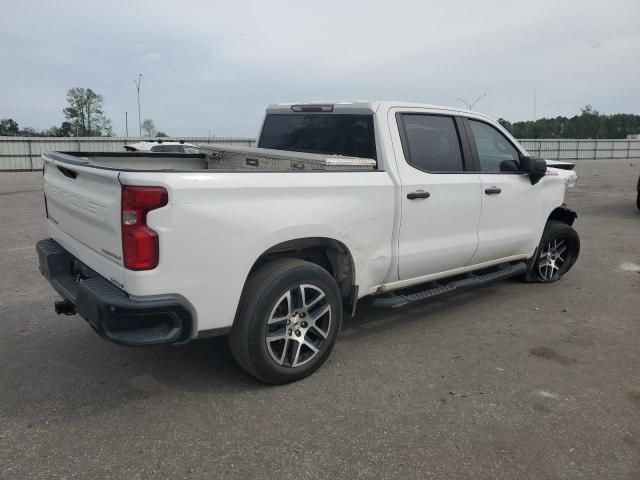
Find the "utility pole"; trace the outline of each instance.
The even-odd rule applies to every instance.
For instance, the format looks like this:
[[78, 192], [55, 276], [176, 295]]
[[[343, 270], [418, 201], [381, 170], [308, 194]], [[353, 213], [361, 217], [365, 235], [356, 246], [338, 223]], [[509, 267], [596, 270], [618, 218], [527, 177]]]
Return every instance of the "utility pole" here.
[[473, 109], [478, 102], [483, 98], [487, 96], [488, 95], [484, 94], [480, 96], [474, 101], [475, 102], [470, 103], [465, 100], [461, 98], [458, 98], [456, 99], [465, 104], [468, 110], [473, 110]]
[[140, 89], [142, 74], [139, 74], [138, 79], [133, 81], [135, 83], [137, 90], [138, 110], [139, 128], [139, 136], [142, 137], [141, 126], [140, 102]]
[[534, 121], [533, 130], [534, 138], [536, 137], [536, 133], [537, 113], [537, 94], [536, 90], [534, 90], [533, 95], [533, 103], [534, 117]]
[[128, 113], [129, 112], [125, 111], [125, 129], [127, 139], [129, 135], [128, 132]]

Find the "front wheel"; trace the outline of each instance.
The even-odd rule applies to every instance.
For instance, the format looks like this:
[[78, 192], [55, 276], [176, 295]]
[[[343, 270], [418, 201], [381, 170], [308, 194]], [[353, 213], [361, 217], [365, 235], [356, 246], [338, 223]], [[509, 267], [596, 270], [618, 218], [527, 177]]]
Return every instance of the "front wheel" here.
[[285, 259], [268, 262], [251, 275], [245, 286], [239, 308], [229, 340], [232, 353], [242, 368], [261, 381], [272, 384], [283, 384], [295, 381], [310, 375], [324, 363], [332, 351], [342, 320], [342, 303], [340, 291], [335, 281], [327, 271], [311, 262], [295, 259]]
[[554, 220], [550, 220], [545, 227], [540, 244], [533, 259], [529, 262], [529, 270], [526, 275], [525, 280], [531, 282], [549, 283], [557, 281], [566, 273], [570, 270], [577, 260], [580, 250], [580, 240], [576, 231], [570, 226], [562, 222]]

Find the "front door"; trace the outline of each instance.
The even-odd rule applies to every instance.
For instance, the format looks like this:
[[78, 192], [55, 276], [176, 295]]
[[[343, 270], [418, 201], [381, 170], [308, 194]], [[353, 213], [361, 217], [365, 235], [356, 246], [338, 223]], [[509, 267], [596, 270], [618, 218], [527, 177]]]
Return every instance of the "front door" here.
[[477, 228], [480, 217], [480, 181], [478, 172], [473, 172], [468, 144], [461, 142], [462, 121], [451, 116], [412, 112], [396, 114], [402, 146], [401, 158], [396, 155], [401, 183], [401, 217], [399, 239], [399, 280], [405, 280], [448, 271], [468, 265], [478, 246]]
[[520, 172], [518, 149], [494, 126], [479, 120], [469, 119], [471, 147], [479, 165], [482, 188], [482, 211], [478, 231], [479, 242], [478, 249], [472, 260], [472, 264], [476, 264], [514, 256], [531, 255], [537, 241], [535, 230], [538, 224], [539, 212], [534, 210], [544, 203], [537, 197], [543, 190], [531, 185], [529, 176]]

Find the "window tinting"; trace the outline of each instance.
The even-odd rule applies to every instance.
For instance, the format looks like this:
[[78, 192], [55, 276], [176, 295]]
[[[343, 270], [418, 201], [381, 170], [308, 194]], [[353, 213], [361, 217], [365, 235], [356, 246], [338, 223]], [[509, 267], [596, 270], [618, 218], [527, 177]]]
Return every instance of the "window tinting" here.
[[268, 114], [265, 120], [259, 142], [257, 147], [291, 151], [360, 157], [376, 159], [375, 139], [372, 115], [330, 114]]
[[165, 144], [163, 152], [174, 153], [183, 153], [183, 149], [181, 145], [166, 145]]
[[405, 156], [411, 165], [423, 171], [442, 172], [456, 172], [464, 170], [458, 134], [452, 117], [417, 114], [402, 114], [407, 145], [404, 146]]
[[519, 157], [518, 152], [510, 142], [497, 130], [493, 127], [485, 123], [477, 121], [470, 120], [471, 127], [475, 141], [480, 167], [482, 171], [500, 172], [519, 172]]

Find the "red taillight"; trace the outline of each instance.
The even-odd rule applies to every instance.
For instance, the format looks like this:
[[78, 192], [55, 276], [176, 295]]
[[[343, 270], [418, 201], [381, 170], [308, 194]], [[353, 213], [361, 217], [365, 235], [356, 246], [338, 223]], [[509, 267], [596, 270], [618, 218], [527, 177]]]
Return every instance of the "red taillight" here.
[[168, 202], [168, 192], [162, 187], [130, 186], [122, 186], [121, 217], [124, 267], [131, 270], [147, 270], [155, 268], [159, 261], [159, 247], [158, 234], [146, 225], [147, 213], [152, 210], [165, 206]]

